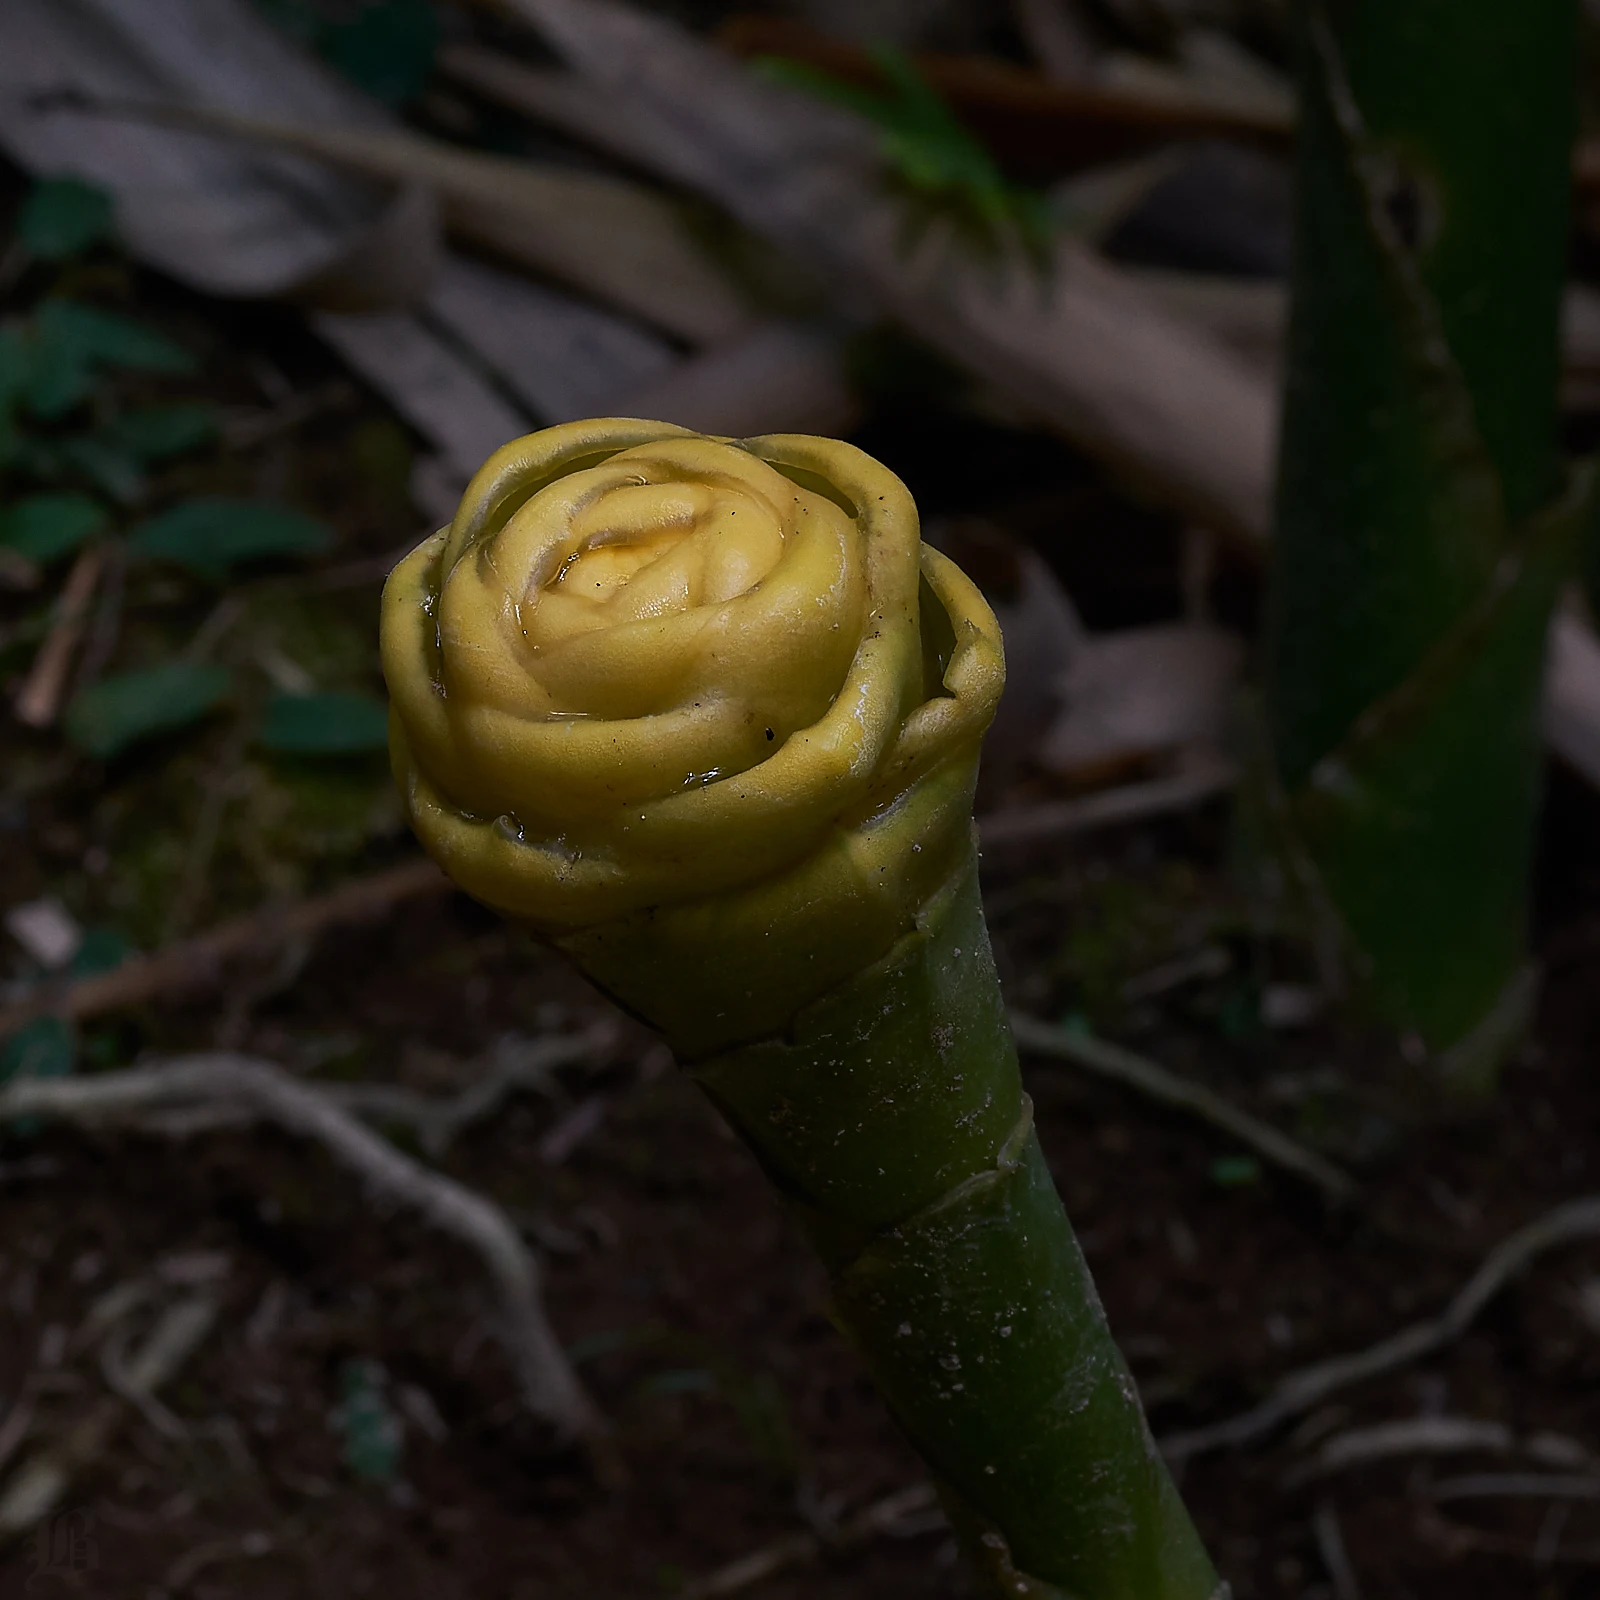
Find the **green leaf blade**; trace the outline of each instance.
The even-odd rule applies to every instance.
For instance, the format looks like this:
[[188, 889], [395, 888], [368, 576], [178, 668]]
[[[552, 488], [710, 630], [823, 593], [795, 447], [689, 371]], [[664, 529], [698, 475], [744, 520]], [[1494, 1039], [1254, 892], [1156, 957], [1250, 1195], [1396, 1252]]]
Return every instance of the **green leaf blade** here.
[[0, 416], [12, 411], [27, 393], [31, 380], [34, 366], [30, 341], [25, 334], [23, 324], [13, 319], [0, 327]]
[[223, 497], [199, 497], [176, 505], [142, 522], [129, 538], [130, 549], [148, 559], [167, 561], [212, 581], [222, 581], [236, 565], [257, 560], [323, 554], [334, 540], [327, 525], [303, 513], [273, 503]]
[[386, 748], [388, 736], [388, 712], [383, 703], [370, 696], [357, 693], [328, 692], [307, 694], [279, 694], [270, 701], [260, 734], [260, 745], [276, 754], [303, 756], [342, 756], [367, 754]]
[[53, 444], [53, 454], [60, 467], [78, 475], [96, 489], [122, 504], [133, 505], [142, 498], [146, 490], [146, 481], [141, 461], [105, 434], [72, 435]]
[[47, 350], [73, 355], [94, 366], [162, 375], [190, 376], [198, 369], [196, 359], [179, 345], [139, 321], [105, 309], [69, 299], [49, 299], [35, 313], [36, 328]]
[[0, 510], [0, 543], [40, 566], [51, 564], [106, 531], [108, 520], [105, 510], [87, 494], [33, 494]]
[[158, 463], [206, 446], [216, 438], [221, 425], [217, 407], [204, 402], [172, 402], [123, 412], [106, 430], [112, 442], [146, 463]]
[[439, 15], [429, 0], [379, 0], [362, 8], [350, 20], [333, 23], [324, 34], [321, 47], [324, 59], [366, 92], [386, 105], [401, 107], [417, 97], [432, 75], [435, 55], [442, 36]]
[[110, 236], [113, 225], [113, 205], [110, 197], [98, 187], [74, 178], [45, 179], [34, 186], [23, 203], [18, 217], [17, 230], [20, 243], [35, 260], [53, 263], [64, 262], [84, 253]]
[[68, 709], [63, 723], [69, 741], [84, 754], [107, 761], [138, 743], [191, 725], [216, 707], [232, 688], [232, 675], [224, 668], [212, 664], [173, 662], [148, 669], [112, 675], [76, 696]]
[[0, 1085], [15, 1080], [58, 1078], [69, 1074], [75, 1069], [77, 1053], [75, 1036], [69, 1024], [57, 1016], [44, 1016], [25, 1024], [0, 1043]]

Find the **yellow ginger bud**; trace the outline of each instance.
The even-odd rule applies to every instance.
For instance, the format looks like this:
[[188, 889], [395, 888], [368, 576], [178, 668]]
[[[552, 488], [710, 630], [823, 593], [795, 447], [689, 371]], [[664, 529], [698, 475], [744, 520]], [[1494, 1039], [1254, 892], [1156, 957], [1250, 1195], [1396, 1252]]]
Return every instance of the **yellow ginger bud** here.
[[[660, 423], [602, 418], [549, 429], [506, 445], [473, 478], [453, 524], [424, 542], [392, 574], [383, 597], [383, 662], [393, 701], [391, 751], [413, 825], [428, 851], [472, 895], [550, 936], [618, 996], [692, 1050], [754, 1035], [889, 948], [969, 853], [971, 785], [980, 741], [1004, 680], [998, 626], [980, 594], [952, 564], [920, 542], [916, 509], [902, 482], [860, 450], [806, 435], [718, 440]], [[682, 990], [700, 958], [714, 961], [728, 1007], [708, 1015], [706, 973]], [[638, 937], [649, 938], [649, 963], [636, 960]]]

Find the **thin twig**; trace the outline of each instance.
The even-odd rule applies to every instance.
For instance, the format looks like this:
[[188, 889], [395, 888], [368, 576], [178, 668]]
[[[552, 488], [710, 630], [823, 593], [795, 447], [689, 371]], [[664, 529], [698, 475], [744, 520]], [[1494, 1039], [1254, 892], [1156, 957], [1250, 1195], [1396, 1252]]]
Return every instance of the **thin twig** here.
[[1440, 1480], [1429, 1487], [1429, 1497], [1437, 1503], [1473, 1498], [1544, 1498], [1591, 1501], [1600, 1500], [1600, 1475], [1508, 1474], [1476, 1474]]
[[25, 1440], [32, 1426], [35, 1410], [35, 1401], [32, 1393], [25, 1389], [13, 1402], [0, 1425], [0, 1469], [4, 1466]]
[[357, 398], [354, 385], [339, 378], [303, 393], [292, 393], [271, 408], [239, 408], [225, 418], [221, 431], [221, 442], [230, 455], [253, 449], [330, 411], [347, 408]]
[[106, 560], [105, 545], [96, 542], [82, 549], [69, 573], [56, 606], [52, 625], [14, 702], [16, 719], [37, 730], [52, 726], [60, 712], [70, 678], [72, 662], [87, 625], [95, 592]]
[[[462, 1131], [488, 1118], [519, 1093], [561, 1094], [554, 1068], [602, 1054], [617, 1042], [616, 1020], [608, 1016], [577, 1034], [533, 1040], [509, 1034], [496, 1045], [489, 1070], [457, 1095], [436, 1098], [383, 1082], [314, 1082], [313, 1087], [352, 1114], [377, 1125], [398, 1125], [412, 1130], [429, 1159], [439, 1161]], [[158, 1109], [133, 1124], [141, 1131], [180, 1139], [256, 1121], [258, 1112], [247, 1104], [219, 1100]]]
[[1560, 1549], [1561, 1538], [1571, 1514], [1571, 1502], [1555, 1500], [1548, 1505], [1531, 1553], [1531, 1560], [1538, 1566], [1548, 1566], [1553, 1563]]
[[224, 1051], [239, 1049], [246, 1042], [252, 1018], [257, 1008], [270, 998], [288, 991], [299, 980], [314, 952], [315, 939], [310, 936], [289, 937], [277, 950], [270, 965], [262, 965], [231, 979], [226, 986], [224, 1006], [213, 1030], [212, 1048]]
[[1326, 1500], [1318, 1507], [1313, 1520], [1313, 1527], [1318, 1550], [1331, 1579], [1337, 1600], [1362, 1600], [1362, 1592], [1346, 1548], [1336, 1511], [1332, 1503]]
[[403, 1124], [413, 1129], [424, 1152], [437, 1160], [462, 1131], [492, 1115], [509, 1099], [522, 1092], [550, 1093], [554, 1085], [553, 1069], [602, 1054], [617, 1044], [618, 1032], [616, 1021], [608, 1016], [579, 1033], [533, 1040], [509, 1035], [496, 1045], [490, 1070], [457, 1096], [438, 1099], [386, 1084], [330, 1084], [319, 1087], [346, 1110], [371, 1121]]
[[272, 906], [231, 919], [196, 937], [131, 960], [112, 971], [57, 987], [46, 985], [0, 1012], [0, 1038], [40, 1015], [53, 1014], [77, 1020], [218, 984], [226, 963], [241, 956], [319, 934], [330, 927], [374, 921], [403, 901], [447, 893], [451, 881], [428, 860], [411, 862], [368, 877], [352, 880], [329, 893], [284, 906]]
[[122, 1368], [123, 1393], [103, 1398], [58, 1441], [27, 1460], [0, 1499], [0, 1545], [22, 1533], [50, 1514], [70, 1487], [74, 1474], [100, 1457], [129, 1410], [128, 1394], [154, 1401], [155, 1392], [174, 1376], [204, 1339], [215, 1318], [219, 1306], [208, 1296], [191, 1296], [169, 1307], [133, 1358]]
[[1600, 1237], [1600, 1195], [1566, 1202], [1521, 1229], [1490, 1251], [1483, 1263], [1437, 1318], [1416, 1323], [1364, 1350], [1320, 1362], [1286, 1376], [1265, 1400], [1232, 1419], [1160, 1441], [1168, 1461], [1179, 1462], [1212, 1450], [1243, 1444], [1269, 1433], [1284, 1422], [1313, 1408], [1337, 1391], [1387, 1373], [1437, 1351], [1458, 1339], [1486, 1306], [1533, 1258], [1554, 1247]]
[[187, 1438], [188, 1430], [182, 1421], [171, 1412], [140, 1379], [125, 1355], [125, 1348], [129, 1341], [126, 1330], [113, 1330], [104, 1342], [100, 1354], [100, 1371], [108, 1389], [139, 1411], [155, 1432], [172, 1441]]
[[990, 813], [979, 819], [980, 842], [985, 850], [1036, 842], [1192, 808], [1232, 788], [1238, 777], [1233, 765], [1219, 758], [1169, 776], [1118, 787], [1102, 792]]
[[27, 1115], [59, 1116], [82, 1122], [141, 1120], [152, 1112], [220, 1101], [246, 1104], [260, 1116], [314, 1140], [364, 1179], [375, 1194], [413, 1209], [435, 1227], [467, 1244], [477, 1253], [495, 1285], [502, 1305], [502, 1338], [528, 1408], [569, 1437], [597, 1437], [605, 1427], [544, 1315], [537, 1264], [502, 1210], [490, 1200], [419, 1164], [367, 1129], [321, 1091], [301, 1083], [270, 1062], [237, 1055], [210, 1054], [85, 1078], [15, 1081], [0, 1092], [0, 1122]]
[[1290, 1487], [1382, 1460], [1466, 1453], [1509, 1454], [1518, 1446], [1514, 1435], [1504, 1424], [1486, 1420], [1445, 1416], [1422, 1416], [1343, 1431], [1324, 1441], [1312, 1459], [1291, 1470], [1284, 1481]]
[[1012, 1012], [1012, 1031], [1020, 1047], [1065, 1059], [1100, 1076], [1133, 1089], [1161, 1105], [1194, 1115], [1229, 1134], [1268, 1162], [1316, 1187], [1335, 1201], [1348, 1201], [1357, 1193], [1354, 1181], [1337, 1167], [1203, 1085], [1184, 1078], [1132, 1051], [1082, 1032], [1054, 1026], [1025, 1014]]
[[192, 1548], [177, 1559], [167, 1570], [158, 1589], [153, 1592], [153, 1596], [175, 1595], [189, 1588], [200, 1574], [210, 1566], [242, 1559], [257, 1559], [277, 1553], [282, 1547], [281, 1540], [262, 1530], [255, 1530], [236, 1538], [206, 1542]]
[[[188, 837], [178, 881], [169, 897], [161, 935], [163, 946], [169, 946], [186, 933], [201, 907], [208, 888], [208, 880], [230, 801], [240, 798], [239, 780], [252, 731], [249, 721], [241, 718], [223, 740], [221, 750], [202, 783], [199, 809], [193, 825], [185, 830]], [[227, 603], [226, 599], [212, 615], [217, 616]]]
[[104, 545], [105, 563], [93, 616], [86, 626], [86, 635], [73, 684], [74, 693], [80, 693], [100, 680], [115, 653], [123, 622], [128, 562], [127, 546], [120, 540], [111, 540]]
[[[1531, 1548], [1526, 1537], [1491, 1533], [1447, 1518], [1432, 1506], [1424, 1504], [1418, 1510], [1414, 1527], [1420, 1538], [1439, 1549], [1453, 1562], [1467, 1554], [1485, 1553], [1532, 1561], [1539, 1565], [1600, 1565], [1600, 1543], [1572, 1544], [1548, 1537], [1543, 1529]], [[1570, 1511], [1572, 1501], [1551, 1501], [1552, 1506]]]
[[825, 1548], [837, 1552], [847, 1551], [882, 1535], [908, 1537], [945, 1527], [944, 1518], [937, 1513], [937, 1497], [931, 1484], [919, 1483], [902, 1489], [872, 1504], [840, 1525], [834, 1537], [825, 1543], [816, 1533], [797, 1533], [776, 1541], [723, 1566], [680, 1591], [684, 1600], [707, 1600], [738, 1593], [789, 1567], [819, 1559]]

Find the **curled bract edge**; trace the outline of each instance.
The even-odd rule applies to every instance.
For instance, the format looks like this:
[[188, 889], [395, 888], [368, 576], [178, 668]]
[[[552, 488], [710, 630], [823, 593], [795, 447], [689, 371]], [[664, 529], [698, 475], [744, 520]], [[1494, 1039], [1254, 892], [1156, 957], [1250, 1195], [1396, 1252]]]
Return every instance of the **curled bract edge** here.
[[[739, 945], [749, 984], [771, 984], [781, 967], [788, 1005], [874, 959], [914, 925], [918, 908], [969, 852], [971, 790], [980, 742], [1004, 682], [999, 627], [981, 594], [950, 561], [921, 543], [915, 505], [899, 478], [850, 444], [793, 434], [730, 441], [638, 419], [595, 419], [535, 432], [498, 450], [470, 483], [454, 521], [397, 565], [384, 591], [381, 656], [392, 699], [390, 749], [412, 824], [427, 850], [468, 893], [562, 943], [602, 982], [684, 1045], [659, 1010], [668, 997], [636, 971], [645, 938], [657, 967], [667, 918], [680, 956]], [[730, 1018], [706, 1038], [747, 1034], [755, 1018]]]

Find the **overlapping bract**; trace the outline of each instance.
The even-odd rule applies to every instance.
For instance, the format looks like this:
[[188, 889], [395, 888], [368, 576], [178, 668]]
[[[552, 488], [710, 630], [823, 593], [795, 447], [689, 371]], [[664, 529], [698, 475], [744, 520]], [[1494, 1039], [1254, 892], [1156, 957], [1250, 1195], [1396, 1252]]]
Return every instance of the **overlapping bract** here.
[[[394, 570], [384, 596], [383, 661], [393, 700], [392, 753], [414, 826], [432, 855], [476, 898], [551, 931], [581, 929], [651, 907], [679, 904], [790, 872], [840, 831], [868, 827], [927, 774], [954, 761], [970, 770], [1004, 677], [997, 628], [981, 596], [950, 563], [920, 544], [915, 507], [900, 480], [852, 446], [799, 435], [717, 441], [660, 423], [606, 418], [550, 429], [506, 445], [472, 481], [453, 525], [426, 541]], [[964, 832], [967, 782], [950, 792]]]

